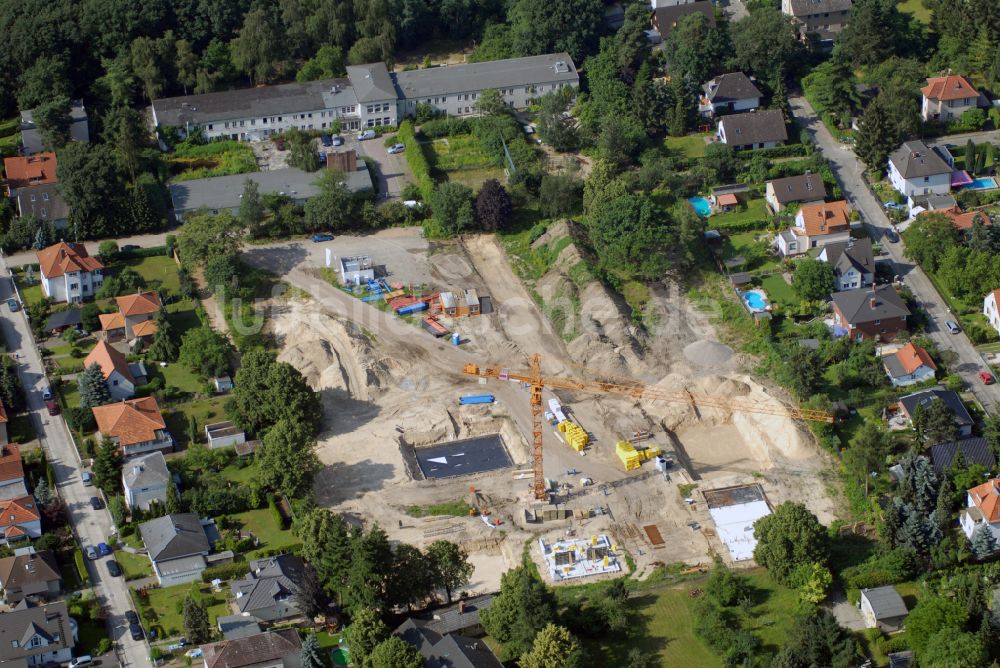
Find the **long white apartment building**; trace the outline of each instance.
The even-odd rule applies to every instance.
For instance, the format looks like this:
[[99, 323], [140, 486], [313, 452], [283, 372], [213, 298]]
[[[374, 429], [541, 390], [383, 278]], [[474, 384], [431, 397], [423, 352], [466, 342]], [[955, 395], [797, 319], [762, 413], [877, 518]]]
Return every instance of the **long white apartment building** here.
[[567, 52], [521, 58], [436, 67], [391, 73], [383, 62], [347, 67], [347, 77], [304, 83], [294, 83], [159, 99], [151, 105], [155, 127], [175, 127], [185, 134], [201, 131], [207, 139], [224, 138], [243, 140], [258, 140], [289, 129], [324, 130], [339, 121], [341, 129], [347, 131], [386, 125], [396, 125], [400, 119], [414, 114], [418, 104], [425, 103], [442, 112], [456, 116], [474, 114], [479, 96], [485, 89], [496, 89], [511, 108], [523, 108], [546, 93], [564, 86], [579, 86], [579, 77], [575, 65]]

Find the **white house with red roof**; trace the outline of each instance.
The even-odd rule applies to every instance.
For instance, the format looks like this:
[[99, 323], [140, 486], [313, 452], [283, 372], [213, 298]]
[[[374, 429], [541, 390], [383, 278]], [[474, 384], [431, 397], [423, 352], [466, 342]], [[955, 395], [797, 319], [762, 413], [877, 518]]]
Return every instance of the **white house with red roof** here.
[[104, 341], [99, 341], [92, 351], [88, 354], [84, 361], [84, 368], [89, 368], [96, 363], [101, 370], [112, 398], [118, 400], [130, 398], [134, 395], [136, 386], [145, 384], [145, 376], [138, 380], [135, 373], [139, 371], [139, 363], [130, 366], [125, 355]]
[[33, 496], [29, 495], [0, 500], [0, 543], [10, 543], [30, 538], [35, 539], [41, 537], [41, 515]]
[[119, 309], [116, 313], [103, 314], [99, 316], [104, 339], [109, 342], [124, 340], [131, 341], [138, 339], [150, 340], [158, 328], [155, 321], [156, 314], [162, 309], [162, 302], [158, 294], [154, 291], [149, 291], [117, 297], [116, 302]]
[[947, 121], [959, 118], [964, 112], [978, 107], [980, 94], [962, 75], [948, 75], [928, 78], [926, 86], [921, 89], [922, 97], [921, 115], [924, 121]]
[[1000, 543], [1000, 478], [994, 478], [982, 484], [967, 491], [967, 508], [960, 513], [960, 524], [967, 537], [971, 539], [975, 530], [979, 525], [986, 524], [991, 530], [995, 539]]
[[103, 281], [103, 264], [95, 258], [90, 257], [83, 244], [62, 242], [36, 252], [41, 275], [41, 283], [44, 294], [55, 302], [77, 303], [93, 298]]
[[803, 205], [796, 214], [794, 225], [776, 236], [776, 244], [779, 254], [783, 257], [803, 254], [813, 248], [820, 248], [828, 244], [848, 241], [850, 237], [850, 213], [848, 203], [843, 200], [832, 202], [825, 202]]
[[986, 317], [990, 325], [1000, 334], [1000, 287], [988, 293], [984, 299], [983, 313]]
[[925, 349], [910, 342], [892, 352], [884, 353], [882, 357], [883, 366], [893, 386], [900, 387], [917, 384], [936, 377], [937, 366]]

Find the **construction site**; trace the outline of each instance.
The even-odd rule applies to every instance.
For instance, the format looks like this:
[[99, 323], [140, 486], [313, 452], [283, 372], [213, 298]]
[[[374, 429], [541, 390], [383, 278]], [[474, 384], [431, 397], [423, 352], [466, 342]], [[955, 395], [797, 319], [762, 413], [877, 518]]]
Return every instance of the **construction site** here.
[[[829, 466], [804, 422], [829, 416], [793, 411], [785, 396], [748, 375], [751, 362], [717, 341], [710, 317], [668, 282], [650, 287], [656, 327], [636, 329], [620, 299], [596, 280], [578, 288], [566, 274], [580, 256], [574, 244], [566, 244], [548, 272], [528, 287], [515, 275], [510, 258], [495, 237], [483, 235], [445, 244], [428, 243], [416, 229], [391, 229], [361, 238], [340, 237], [333, 245], [338, 256], [370, 259], [381, 271], [349, 288], [329, 280], [321, 251], [300, 246], [256, 249], [247, 254], [250, 263], [280, 269], [285, 281], [309, 297], [261, 305], [281, 352], [279, 358], [299, 368], [322, 397], [326, 417], [317, 452], [325, 465], [315, 484], [317, 502], [358, 523], [378, 523], [392, 538], [423, 546], [444, 537], [465, 547], [476, 569], [468, 591], [496, 591], [501, 573], [520, 562], [524, 545], [551, 583], [616, 576], [629, 554], [642, 578], [658, 565], [679, 562], [694, 566], [710, 562], [713, 552], [732, 564], [748, 564], [746, 535], [760, 506], [725, 515], [724, 526], [716, 526], [712, 492], [751, 484], [758, 492], [736, 497], [769, 508], [791, 499], [805, 503], [824, 523], [833, 519], [833, 500], [822, 483]], [[579, 305], [574, 337], [563, 336], [544, 315], [546, 305], [562, 296]], [[537, 242], [554, 243], [559, 226]], [[425, 325], [430, 318], [445, 334]]]

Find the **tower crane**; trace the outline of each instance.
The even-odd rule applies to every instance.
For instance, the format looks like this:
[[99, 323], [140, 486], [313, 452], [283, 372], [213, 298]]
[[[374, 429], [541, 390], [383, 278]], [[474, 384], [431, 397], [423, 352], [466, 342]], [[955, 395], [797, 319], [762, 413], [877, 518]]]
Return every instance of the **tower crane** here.
[[637, 383], [623, 383], [543, 376], [541, 372], [541, 356], [536, 353], [531, 357], [529, 370], [524, 373], [513, 373], [505, 368], [483, 367], [473, 363], [465, 364], [463, 373], [485, 379], [514, 380], [530, 385], [531, 391], [533, 488], [535, 498], [541, 500], [546, 498], [543, 469], [542, 388], [589, 392], [595, 394], [611, 394], [641, 399], [658, 400], [677, 403], [685, 403], [693, 407], [710, 407], [755, 413], [788, 416], [792, 418], [832, 423], [833, 415], [820, 410], [772, 406], [748, 400], [691, 393], [687, 391], [673, 391], [656, 388]]

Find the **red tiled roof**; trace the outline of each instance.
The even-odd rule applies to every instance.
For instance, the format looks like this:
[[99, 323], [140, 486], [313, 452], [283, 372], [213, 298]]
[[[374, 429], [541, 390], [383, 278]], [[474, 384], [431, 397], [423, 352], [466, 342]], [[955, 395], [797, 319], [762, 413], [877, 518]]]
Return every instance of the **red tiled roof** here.
[[975, 220], [979, 218], [984, 226], [992, 226], [992, 220], [988, 215], [981, 211], [976, 211], [962, 212], [955, 208], [944, 209], [941, 213], [950, 219], [954, 227], [962, 232], [971, 229]]
[[125, 319], [119, 311], [114, 313], [104, 314], [99, 314], [99, 320], [103, 331], [122, 329], [125, 327]]
[[976, 507], [980, 510], [987, 522], [992, 523], [1000, 521], [1000, 478], [994, 478], [978, 486], [968, 490], [968, 493]]
[[5, 409], [1, 401], [0, 403], [0, 423], [8, 423], [8, 418]]
[[133, 294], [115, 298], [120, 311], [124, 316], [146, 315], [158, 312], [162, 308], [162, 303], [158, 294], [152, 291]]
[[806, 236], [820, 236], [847, 231], [851, 228], [848, 212], [848, 205], [845, 200], [831, 202], [824, 202], [802, 206], [800, 209]]
[[25, 187], [29, 185], [52, 184], [57, 182], [56, 168], [57, 164], [55, 152], [47, 152], [30, 156], [6, 158], [4, 164], [7, 181], [10, 187], [15, 188]]
[[24, 470], [19, 447], [15, 444], [8, 444], [0, 447], [0, 481], [4, 481], [15, 480], [24, 478]]
[[133, 335], [136, 337], [150, 336], [156, 333], [158, 326], [156, 320], [148, 320], [135, 324], [132, 328]]
[[936, 365], [930, 357], [926, 350], [912, 343], [908, 343], [895, 353], [898, 360], [908, 375], [911, 374], [922, 366], [926, 366], [937, 371]]
[[718, 196], [717, 199], [718, 204], [724, 206], [733, 205], [737, 205], [739, 201], [736, 195], [731, 193], [727, 193]]
[[0, 526], [4, 526], [40, 520], [40, 515], [33, 497], [29, 495], [4, 500], [0, 500]]
[[121, 446], [125, 446], [155, 440], [157, 430], [166, 428], [165, 422], [154, 397], [144, 397], [91, 408], [100, 431], [103, 436], [117, 438]]
[[103, 269], [103, 265], [95, 258], [90, 257], [85, 247], [81, 244], [62, 242], [36, 252], [42, 275], [49, 279], [61, 276], [68, 272], [79, 272], [84, 271], [88, 272]]
[[84, 361], [84, 368], [88, 368], [96, 363], [100, 366], [105, 379], [109, 378], [113, 371], [117, 371], [130, 382], [134, 382], [134, 379], [129, 369], [125, 355], [120, 352], [111, 346], [105, 341], [99, 341], [95, 347], [87, 356]]
[[947, 76], [928, 78], [928, 84], [920, 90], [925, 98], [943, 100], [943, 101], [979, 97], [978, 91], [961, 75], [949, 75]]

